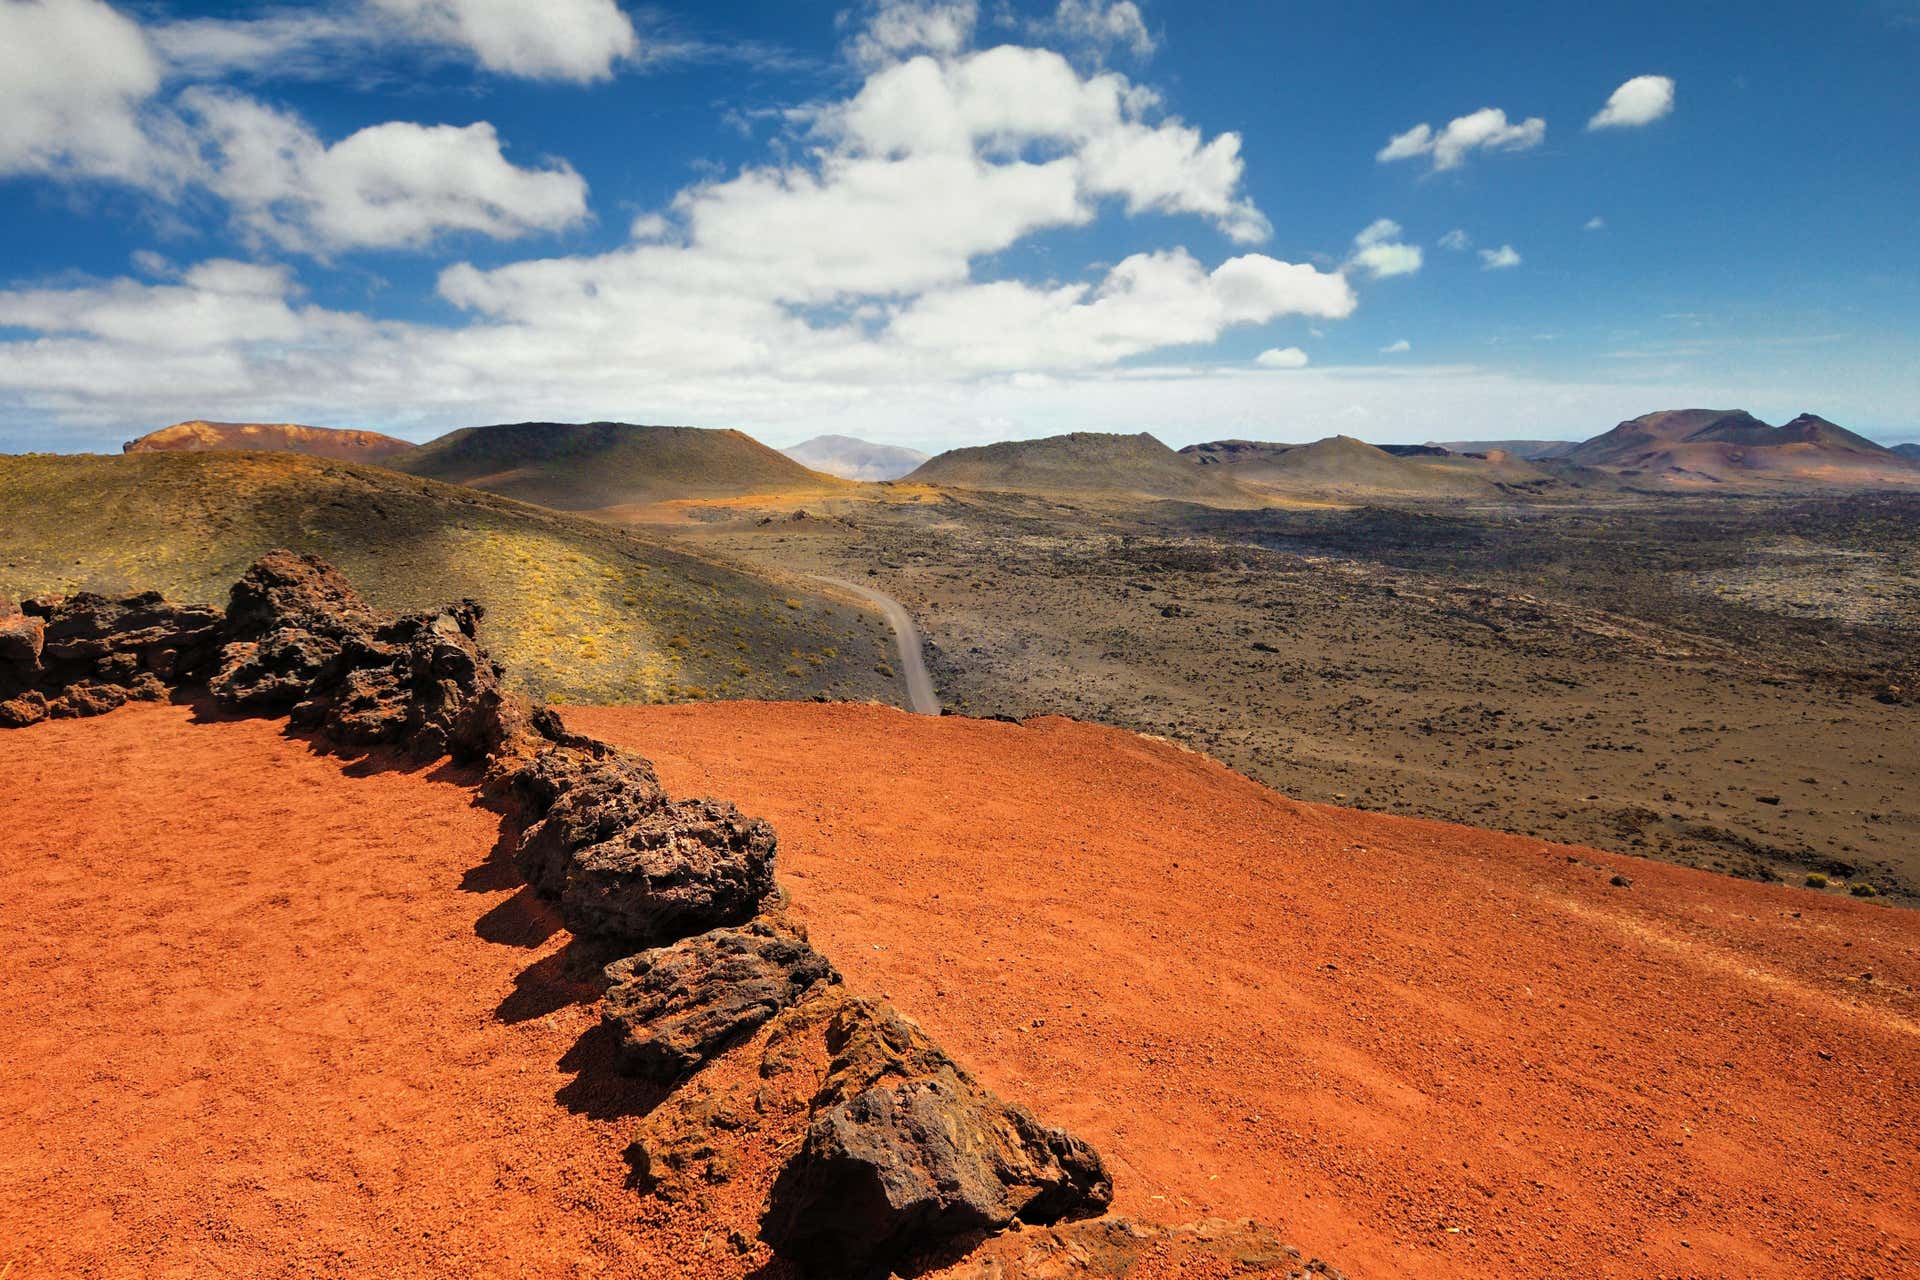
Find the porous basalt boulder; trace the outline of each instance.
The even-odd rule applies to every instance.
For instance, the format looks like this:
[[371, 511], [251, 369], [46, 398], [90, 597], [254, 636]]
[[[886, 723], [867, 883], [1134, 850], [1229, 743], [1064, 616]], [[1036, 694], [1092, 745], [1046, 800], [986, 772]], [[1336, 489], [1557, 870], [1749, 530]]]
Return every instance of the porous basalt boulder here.
[[603, 1006], [603, 1020], [617, 1036], [616, 1063], [621, 1071], [667, 1085], [690, 1073], [820, 986], [841, 981], [832, 965], [809, 945], [804, 933], [760, 919], [739, 927], [717, 929], [615, 962], [604, 971], [610, 984]]
[[1100, 1214], [1112, 1200], [1111, 1181], [1098, 1154], [1084, 1142], [1039, 1122], [1023, 1107], [1005, 1102], [976, 1083], [914, 1025], [884, 1004], [849, 997], [827, 1025], [827, 1046], [832, 1058], [800, 1151], [778, 1177], [761, 1228], [762, 1236], [774, 1249], [822, 1275], [856, 1275], [951, 1237], [1002, 1229], [1015, 1221], [1043, 1224]]
[[350, 642], [368, 645], [382, 620], [335, 568], [315, 557], [277, 550], [256, 561], [232, 588], [226, 613], [225, 643], [220, 669], [209, 685], [219, 704], [234, 711], [288, 712], [338, 684], [345, 672], [341, 654]]
[[477, 629], [484, 610], [466, 599], [442, 609], [392, 618], [371, 608], [335, 569], [318, 558], [279, 551], [260, 558], [233, 588], [227, 610], [221, 668], [209, 685], [220, 704], [232, 710], [285, 711], [295, 723], [324, 729], [334, 740], [351, 745], [400, 744], [424, 759], [448, 754], [459, 760], [487, 759], [524, 728], [527, 712], [502, 686], [502, 671], [477, 644]]
[[557, 895], [562, 917], [571, 932], [648, 946], [665, 945], [693, 933], [750, 920], [773, 889], [774, 831], [764, 820], [746, 818], [733, 804], [697, 798], [664, 803], [638, 816], [611, 838], [576, 850], [564, 859]]
[[132, 700], [155, 700], [165, 697], [171, 684], [203, 678], [217, 658], [221, 615], [213, 609], [172, 604], [153, 592], [117, 598], [84, 592], [68, 597], [47, 595], [0, 612], [0, 725], [19, 726], [46, 718], [99, 715]]
[[503, 671], [477, 644], [477, 627], [484, 610], [477, 603], [463, 600], [441, 611], [408, 615], [380, 625], [370, 636], [352, 636], [340, 649], [337, 678], [315, 684], [308, 699], [292, 708], [295, 722], [319, 724], [337, 741], [353, 744], [402, 744], [424, 759], [446, 754], [463, 761], [488, 758], [512, 735], [525, 712], [502, 685]]
[[665, 805], [666, 798], [649, 761], [591, 741], [548, 747], [512, 774], [507, 789], [525, 817], [533, 820], [522, 834], [515, 858], [523, 877], [542, 895], [558, 896], [565, 885], [568, 867], [575, 852], [609, 841]]

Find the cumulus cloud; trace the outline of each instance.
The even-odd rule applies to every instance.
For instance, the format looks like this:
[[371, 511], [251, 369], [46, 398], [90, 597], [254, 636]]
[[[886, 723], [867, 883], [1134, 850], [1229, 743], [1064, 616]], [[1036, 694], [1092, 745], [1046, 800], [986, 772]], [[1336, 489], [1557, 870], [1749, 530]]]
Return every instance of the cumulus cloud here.
[[[182, 271], [147, 258], [146, 279], [8, 294], [0, 323], [32, 335], [0, 344], [0, 413], [101, 421], [159, 399], [188, 413], [299, 418], [496, 416], [664, 414], [689, 421], [748, 422], [883, 403], [931, 406], [1037, 380], [1122, 377], [1141, 356], [1210, 344], [1229, 330], [1293, 316], [1335, 321], [1357, 304], [1347, 273], [1249, 251], [1209, 262], [1180, 246], [1142, 247], [1109, 267], [1039, 279], [997, 279], [981, 265], [1039, 232], [1148, 213], [1196, 218], [1245, 243], [1272, 232], [1243, 189], [1239, 136], [1211, 135], [1166, 113], [1157, 94], [1114, 72], [1079, 70], [1062, 54], [1031, 48], [968, 49], [969, 7], [876, 5], [861, 33], [887, 52], [850, 96], [789, 115], [776, 159], [698, 182], [631, 220], [627, 242], [609, 251], [443, 268], [437, 295], [465, 315], [439, 324], [384, 322], [304, 305], [292, 269], [217, 261]], [[352, 248], [419, 245], [447, 231], [503, 237], [572, 226], [586, 216], [585, 183], [562, 161], [513, 159], [490, 125], [379, 124], [335, 141], [293, 113], [227, 89], [187, 88], [168, 107], [195, 136], [193, 181], [220, 198], [256, 245], [325, 255]]]
[[1256, 357], [1256, 364], [1264, 368], [1279, 369], [1298, 369], [1306, 367], [1310, 362], [1309, 355], [1297, 347], [1267, 349]]
[[1123, 198], [1129, 212], [1189, 213], [1209, 217], [1236, 242], [1257, 243], [1270, 235], [1270, 224], [1240, 189], [1243, 167], [1240, 135], [1228, 132], [1209, 139], [1176, 117], [1152, 119], [1158, 96], [1111, 71], [1083, 78], [1062, 55], [1048, 50], [1005, 46], [950, 59], [922, 56], [878, 70], [851, 101], [818, 112], [815, 129], [849, 155], [892, 159], [968, 155], [987, 160], [1040, 144], [1071, 149], [1070, 167], [1081, 196]]
[[173, 152], [164, 139], [152, 138], [139, 117], [143, 105], [161, 86], [161, 66], [138, 25], [100, 0], [7, 0], [0, 4], [0, 175], [41, 173], [69, 177], [103, 178], [145, 184], [162, 180], [173, 168]]
[[956, 56], [970, 45], [978, 17], [977, 0], [877, 0], [867, 6], [866, 15], [847, 46], [847, 55], [856, 65], [871, 71], [922, 53], [943, 57]]
[[1392, 219], [1380, 218], [1357, 234], [1354, 241], [1356, 249], [1349, 261], [1350, 265], [1365, 271], [1375, 279], [1411, 274], [1420, 270], [1423, 264], [1423, 253], [1420, 246], [1402, 243], [1403, 228]]
[[538, 5], [515, 0], [333, 0], [313, 6], [273, 10], [242, 18], [194, 18], [155, 23], [150, 35], [173, 75], [206, 78], [234, 73], [315, 75], [339, 70], [344, 62], [401, 47], [451, 50], [491, 72], [525, 78], [583, 83], [610, 78], [618, 65], [648, 55], [631, 20], [614, 0], [542, 0]]
[[1603, 217], [1597, 215], [1587, 220], [1583, 225], [1583, 229], [1590, 232], [1599, 231], [1606, 229], [1607, 223]]
[[1472, 240], [1468, 233], [1461, 229], [1453, 229], [1441, 237], [1439, 243], [1441, 247], [1454, 252], [1463, 252], [1472, 247]]
[[1522, 257], [1510, 244], [1504, 244], [1496, 249], [1481, 249], [1480, 254], [1484, 270], [1496, 270], [1513, 268], [1521, 265]]
[[1382, 354], [1403, 354], [1411, 351], [1411, 343], [1405, 339], [1401, 339], [1379, 349]]
[[1072, 45], [1103, 56], [1114, 49], [1125, 49], [1138, 59], [1150, 56], [1156, 48], [1156, 42], [1147, 27], [1139, 6], [1131, 0], [1061, 0], [1049, 18], [1031, 23], [1029, 28], [1037, 35], [1059, 37]]
[[445, 231], [477, 232], [497, 239], [572, 226], [586, 217], [586, 185], [565, 162], [541, 169], [519, 168], [506, 160], [494, 127], [484, 122], [462, 127], [390, 122], [363, 129], [329, 147], [300, 119], [244, 96], [195, 88], [182, 96], [182, 106], [206, 142], [205, 185], [228, 202], [238, 223], [260, 238], [291, 249], [324, 252], [346, 248], [419, 246]]
[[1590, 119], [1587, 126], [1589, 130], [1607, 128], [1644, 126], [1664, 117], [1673, 111], [1675, 99], [1675, 83], [1672, 78], [1660, 75], [1641, 75], [1628, 80], [1615, 90], [1601, 110]]
[[1424, 156], [1430, 158], [1433, 172], [1457, 168], [1474, 150], [1518, 151], [1537, 147], [1544, 140], [1546, 127], [1545, 119], [1534, 117], [1511, 123], [1502, 109], [1487, 107], [1452, 120], [1443, 129], [1436, 131], [1428, 124], [1422, 123], [1392, 138], [1376, 155], [1377, 162], [1386, 163]]

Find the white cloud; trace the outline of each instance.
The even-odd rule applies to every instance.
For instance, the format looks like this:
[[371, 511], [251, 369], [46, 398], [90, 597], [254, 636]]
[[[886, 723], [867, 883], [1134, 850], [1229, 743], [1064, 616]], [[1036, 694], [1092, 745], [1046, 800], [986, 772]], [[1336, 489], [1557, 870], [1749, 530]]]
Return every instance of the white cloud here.
[[1461, 229], [1453, 229], [1441, 237], [1439, 243], [1441, 247], [1454, 252], [1463, 252], [1472, 247], [1472, 240], [1468, 233]]
[[1590, 232], [1605, 230], [1608, 225], [1603, 217], [1597, 215], [1587, 220], [1583, 225], [1583, 229]]
[[1147, 27], [1139, 6], [1131, 0], [1060, 0], [1050, 19], [1032, 23], [1029, 28], [1037, 34], [1056, 36], [1074, 45], [1103, 55], [1113, 49], [1124, 48], [1138, 58], [1146, 58], [1155, 51], [1156, 42]]
[[584, 82], [608, 78], [616, 62], [634, 55], [639, 45], [636, 31], [615, 0], [540, 0], [536, 5], [520, 0], [371, 0], [374, 6], [422, 37], [465, 48], [487, 69], [520, 76]]
[[399, 47], [451, 50], [498, 74], [582, 83], [610, 78], [618, 64], [648, 59], [664, 51], [650, 43], [644, 47], [631, 21], [614, 0], [455, 0], [330, 0], [300, 8], [270, 9], [245, 19], [193, 18], [155, 23], [149, 33], [173, 76], [204, 79], [239, 73], [263, 78], [336, 73], [369, 56]]
[[879, 0], [869, 5], [866, 19], [848, 44], [847, 55], [856, 65], [871, 71], [922, 53], [943, 57], [956, 56], [970, 45], [979, 14], [976, 0]]
[[1411, 343], [1405, 339], [1401, 339], [1379, 349], [1381, 354], [1403, 354], [1411, 351]]
[[462, 127], [391, 122], [366, 128], [328, 147], [302, 120], [243, 96], [193, 88], [182, 95], [181, 104], [206, 140], [206, 186], [231, 204], [236, 222], [256, 235], [289, 249], [324, 252], [341, 248], [419, 246], [443, 232], [464, 231], [500, 238], [573, 225], [586, 217], [586, 183], [564, 162], [545, 169], [520, 169], [506, 160], [493, 127], [484, 122]]
[[1305, 368], [1310, 362], [1310, 358], [1304, 351], [1297, 347], [1273, 348], [1262, 352], [1256, 359], [1256, 364], [1264, 368], [1289, 370]]
[[1647, 125], [1671, 113], [1675, 103], [1675, 81], [1669, 77], [1658, 75], [1641, 75], [1628, 80], [1614, 91], [1603, 108], [1590, 119], [1586, 128], [1590, 130], [1614, 127], [1637, 127]]
[[[778, 160], [698, 183], [630, 221], [628, 242], [610, 252], [444, 268], [437, 292], [466, 316], [450, 324], [384, 323], [303, 304], [291, 269], [216, 262], [180, 271], [155, 256], [141, 266], [147, 279], [6, 294], [3, 323], [33, 336], [0, 343], [0, 420], [146, 421], [161, 403], [170, 414], [406, 422], [525, 415], [652, 416], [721, 423], [965, 399], [991, 383], [1031, 389], [1099, 374], [1125, 379], [1132, 362], [1159, 350], [1206, 346], [1231, 329], [1294, 315], [1330, 321], [1352, 314], [1356, 295], [1346, 274], [1251, 251], [1209, 263], [1178, 245], [1143, 247], [1107, 269], [1046, 279], [997, 279], [984, 264], [1038, 232], [1142, 213], [1196, 216], [1243, 242], [1271, 232], [1243, 191], [1239, 136], [1211, 136], [1163, 112], [1158, 95], [1114, 72], [1081, 72], [1059, 53], [1013, 47], [967, 52], [965, 13], [947, 30], [893, 6], [895, 55], [916, 41], [949, 48], [886, 60], [851, 97], [789, 116]], [[565, 163], [512, 164], [492, 127], [385, 123], [333, 142], [294, 114], [228, 90], [192, 87], [177, 95], [177, 121], [200, 132], [191, 179], [222, 199], [256, 243], [321, 254], [352, 247], [415, 245], [452, 230], [500, 237], [571, 226], [586, 215], [584, 183]]]
[[1009, 155], [1036, 143], [1068, 148], [1081, 195], [1122, 197], [1129, 212], [1190, 213], [1208, 217], [1238, 243], [1257, 243], [1271, 234], [1270, 224], [1240, 189], [1243, 166], [1240, 135], [1228, 132], [1205, 141], [1199, 130], [1174, 117], [1149, 122], [1158, 97], [1111, 71], [1083, 78], [1062, 55], [1046, 50], [1004, 46], [947, 60], [919, 57], [878, 70], [851, 101], [818, 112], [815, 129], [853, 156], [908, 158], [939, 154], [971, 154], [984, 160]]
[[0, 174], [39, 173], [67, 177], [97, 177], [143, 184], [159, 181], [172, 165], [172, 150], [142, 127], [140, 108], [160, 87], [162, 69], [137, 24], [99, 0], [5, 0], [0, 5]]
[[1423, 253], [1420, 247], [1401, 242], [1403, 228], [1390, 218], [1380, 218], [1357, 234], [1354, 241], [1356, 248], [1348, 263], [1367, 272], [1375, 279], [1411, 274], [1420, 270], [1423, 264]]
[[[0, 291], [0, 325], [26, 328], [50, 337], [50, 342], [81, 337], [96, 339], [127, 356], [133, 353], [158, 353], [166, 360], [191, 351], [230, 353], [253, 344], [284, 344], [371, 335], [375, 326], [359, 316], [296, 305], [290, 269], [230, 260], [210, 260], [182, 272], [178, 283], [150, 285], [124, 279], [91, 287]], [[8, 344], [6, 349], [18, 356], [27, 344]]]
[[1544, 140], [1546, 123], [1542, 118], [1534, 117], [1510, 124], [1504, 110], [1488, 107], [1454, 119], [1438, 132], [1424, 122], [1393, 138], [1375, 155], [1378, 162], [1385, 163], [1422, 156], [1430, 156], [1433, 172], [1457, 168], [1471, 151], [1478, 150], [1518, 151], [1537, 147]]
[[1522, 257], [1510, 244], [1504, 244], [1496, 249], [1481, 249], [1480, 255], [1484, 270], [1510, 269], [1521, 265]]

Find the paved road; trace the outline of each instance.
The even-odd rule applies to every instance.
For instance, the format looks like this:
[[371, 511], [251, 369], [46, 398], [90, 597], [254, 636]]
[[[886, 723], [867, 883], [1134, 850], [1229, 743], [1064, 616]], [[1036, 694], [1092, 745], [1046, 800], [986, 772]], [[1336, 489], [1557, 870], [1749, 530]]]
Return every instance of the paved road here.
[[824, 575], [811, 575], [818, 581], [850, 591], [877, 606], [885, 616], [894, 633], [907, 686], [911, 710], [919, 714], [936, 715], [941, 714], [941, 705], [923, 657], [921, 635], [915, 623], [902, 605], [891, 597], [864, 585], [841, 578]]

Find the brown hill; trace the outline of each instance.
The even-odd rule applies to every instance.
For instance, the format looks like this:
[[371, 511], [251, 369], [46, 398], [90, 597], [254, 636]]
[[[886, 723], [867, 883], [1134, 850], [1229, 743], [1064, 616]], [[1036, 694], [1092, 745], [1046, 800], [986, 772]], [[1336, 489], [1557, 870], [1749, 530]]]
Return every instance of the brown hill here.
[[416, 447], [410, 442], [371, 431], [317, 427], [293, 424], [233, 423], [192, 420], [171, 425], [124, 443], [123, 453], [169, 452], [218, 450], [235, 451], [292, 452], [333, 459], [387, 464]]
[[1623, 422], [1565, 455], [1564, 462], [1607, 470], [1636, 482], [1683, 489], [1728, 485], [1759, 488], [1908, 486], [1920, 484], [1920, 464], [1811, 413], [1776, 428], [1744, 411], [1696, 410], [1661, 411]]
[[428, 442], [397, 465], [411, 474], [464, 485], [563, 510], [622, 514], [619, 510], [681, 500], [846, 490], [850, 483], [812, 470], [736, 430], [598, 422], [585, 424], [523, 423], [461, 429]]
[[1201, 469], [1148, 433], [1125, 435], [1083, 432], [1032, 440], [1009, 441], [952, 450], [934, 457], [907, 476], [907, 481], [960, 488], [1036, 494], [1088, 495], [1147, 500], [1178, 500], [1218, 506], [1243, 507], [1259, 505], [1260, 499], [1229, 477]]
[[[783, 887], [853, 990], [885, 993], [995, 1089], [1093, 1141], [1113, 1166], [1118, 1211], [1147, 1223], [1255, 1216], [1356, 1277], [1904, 1275], [1920, 1245], [1905, 1152], [1920, 1121], [1910, 1082], [1920, 1064], [1920, 916], [1511, 836], [1291, 802], [1172, 745], [1059, 720], [1007, 725], [848, 706], [736, 704], [569, 712], [572, 727], [642, 747], [672, 792], [726, 795], [778, 824]], [[273, 722], [160, 704], [13, 732], [0, 792], [10, 822], [9, 909], [0, 920], [0, 1032], [11, 1049], [0, 1095], [0, 1227], [19, 1274], [645, 1275], [675, 1280], [792, 1276], [754, 1242], [770, 1157], [752, 1110], [700, 1195], [669, 1203], [643, 1194], [625, 1151], [659, 1092], [614, 1074], [590, 955], [500, 860], [497, 825], [460, 771], [332, 756]], [[1251, 1269], [1230, 1259], [1184, 1267], [1150, 1256], [1132, 1280], [1215, 1280]], [[754, 1090], [745, 1051], [711, 1064], [689, 1089]], [[928, 1278], [1102, 1274], [991, 1268], [980, 1258], [926, 1264]]]
[[632, 701], [711, 696], [900, 696], [899, 681], [875, 668], [892, 657], [891, 634], [878, 616], [820, 593], [810, 580], [779, 581], [703, 559], [612, 525], [369, 466], [280, 453], [187, 453], [0, 456], [0, 598], [89, 589], [108, 593], [155, 588], [182, 602], [224, 603], [226, 589], [251, 561], [277, 546], [321, 554], [345, 570], [380, 607], [401, 611], [437, 606], [464, 595], [487, 605], [489, 643], [527, 689], [542, 697]]
[[1274, 444], [1234, 439], [1195, 445], [1181, 451], [1203, 466], [1222, 468], [1243, 484], [1280, 494], [1350, 498], [1455, 499], [1492, 497], [1504, 491], [1524, 491], [1552, 486], [1553, 480], [1529, 462], [1503, 453], [1462, 456], [1434, 446], [1397, 446], [1391, 451], [1345, 436], [1334, 436], [1307, 444]]
[[1560, 458], [1578, 447], [1578, 441], [1518, 439], [1505, 440], [1459, 441], [1438, 442], [1438, 446], [1450, 452], [1465, 454], [1503, 452], [1522, 459], [1531, 460]]

